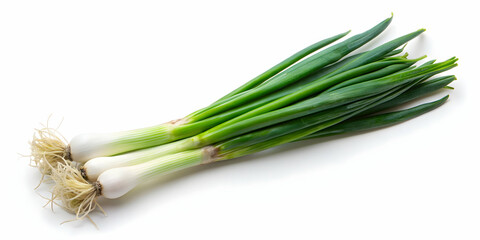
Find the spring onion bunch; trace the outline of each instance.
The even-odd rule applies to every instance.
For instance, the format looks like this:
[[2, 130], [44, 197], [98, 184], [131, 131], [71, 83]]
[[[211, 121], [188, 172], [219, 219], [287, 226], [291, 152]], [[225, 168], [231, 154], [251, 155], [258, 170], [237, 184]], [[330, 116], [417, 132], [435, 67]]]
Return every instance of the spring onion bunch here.
[[100, 196], [111, 199], [121, 197], [139, 184], [169, 173], [193, 166], [231, 159], [254, 153], [283, 144], [291, 142], [383, 127], [413, 118], [436, 108], [443, 104], [448, 97], [403, 110], [393, 112], [388, 110], [443, 88], [454, 80], [455, 76], [432, 77], [456, 66], [457, 58], [452, 58], [442, 62], [428, 61], [420, 65], [415, 64], [424, 58], [409, 59], [408, 54], [398, 55], [404, 49], [400, 47], [426, 30], [421, 29], [394, 39], [368, 51], [348, 56], [353, 51], [371, 40], [383, 31], [390, 23], [393, 18], [388, 18], [370, 29], [331, 46], [326, 46], [346, 36], [348, 32], [325, 39], [300, 51], [206, 107], [196, 111], [181, 119], [151, 127], [109, 134], [84, 134], [76, 136], [68, 143], [53, 130], [47, 128], [38, 130], [32, 142], [32, 159], [43, 174], [51, 175], [55, 183], [53, 197], [59, 200], [64, 208], [73, 212], [80, 219], [85, 217], [98, 206], [96, 199]]

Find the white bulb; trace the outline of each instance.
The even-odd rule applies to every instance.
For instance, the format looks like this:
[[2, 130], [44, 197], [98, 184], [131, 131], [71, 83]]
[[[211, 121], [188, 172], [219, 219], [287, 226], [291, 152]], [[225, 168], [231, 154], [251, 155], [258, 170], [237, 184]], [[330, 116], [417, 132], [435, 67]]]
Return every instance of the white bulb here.
[[101, 174], [105, 171], [116, 167], [122, 167], [118, 165], [119, 161], [116, 161], [118, 157], [98, 157], [90, 160], [85, 163], [82, 168], [83, 168], [89, 181], [96, 181], [100, 174]]
[[105, 197], [111, 199], [117, 198], [122, 196], [134, 188], [138, 184], [138, 180], [133, 167], [123, 167], [119, 168], [116, 168], [108, 170], [104, 172], [99, 176], [97, 180], [101, 185], [101, 194]]
[[70, 142], [70, 152], [72, 160], [81, 163], [83, 163], [93, 158], [101, 156], [105, 156], [104, 151], [106, 150], [106, 146], [110, 141], [105, 134], [81, 134], [74, 137]]

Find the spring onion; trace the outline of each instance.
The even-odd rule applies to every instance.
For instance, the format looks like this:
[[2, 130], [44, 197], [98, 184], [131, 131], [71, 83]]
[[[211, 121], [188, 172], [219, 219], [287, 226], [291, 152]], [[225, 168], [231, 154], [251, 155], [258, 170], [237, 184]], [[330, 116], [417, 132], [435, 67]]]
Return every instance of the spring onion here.
[[[304, 138], [342, 122], [362, 113], [371, 108], [393, 100], [419, 84], [424, 78], [417, 75], [425, 75], [455, 66], [456, 59], [453, 58], [444, 62], [428, 65], [396, 74], [348, 86], [329, 92], [325, 92], [307, 100], [291, 105], [296, 112], [306, 103], [315, 105], [317, 109], [324, 109], [304, 115], [292, 114], [296, 117], [279, 123], [256, 129], [247, 133], [240, 131], [218, 131], [229, 136], [215, 134], [211, 135], [198, 135], [194, 137], [161, 146], [171, 151], [170, 152], [146, 161], [141, 161], [141, 156], [150, 157], [142, 151], [130, 153], [138, 156], [133, 158], [130, 166], [120, 167], [114, 167], [102, 170], [95, 182], [89, 183], [84, 177], [85, 171], [78, 171], [73, 175], [70, 165], [60, 165], [52, 176], [57, 183], [54, 194], [63, 201], [65, 206], [72, 211], [76, 212], [78, 218], [84, 217], [97, 206], [96, 199], [99, 195], [110, 199], [120, 197], [132, 189], [138, 184], [156, 176], [196, 165], [235, 158], [256, 152], [289, 142]], [[351, 93], [358, 94], [359, 88], [366, 92], [366, 97], [359, 97], [357, 101], [345, 101], [341, 98], [351, 99]], [[325, 102], [332, 107], [320, 107], [318, 101]], [[84, 165], [88, 169], [91, 163], [96, 165], [93, 160]], [[335, 104], [331, 105], [332, 96], [335, 96]], [[395, 87], [385, 88], [384, 83]], [[399, 122], [405, 118], [398, 117]], [[213, 141], [212, 136], [219, 137]], [[122, 156], [127, 158], [133, 155], [126, 155]], [[329, 96], [326, 102], [324, 95]], [[207, 139], [201, 139], [202, 136], [207, 136]], [[377, 94], [372, 94], [373, 88]], [[287, 107], [276, 112], [284, 111]], [[445, 102], [443, 98], [440, 102]]]
[[[54, 195], [61, 200], [65, 208], [75, 213], [77, 218], [81, 219], [85, 217], [99, 205], [96, 201], [97, 197], [102, 196], [109, 199], [114, 199], [122, 196], [134, 188], [139, 184], [183, 169], [203, 164], [226, 160], [259, 151], [265, 148], [262, 144], [252, 145], [242, 149], [234, 148], [234, 151], [228, 147], [234, 141], [221, 143], [214, 146], [210, 146], [192, 150], [185, 151], [161, 157], [139, 164], [122, 167], [112, 168], [103, 172], [95, 182], [90, 182], [84, 179], [80, 172], [66, 165], [60, 164], [52, 176], [57, 184], [54, 189]], [[444, 103], [448, 97], [448, 95], [440, 100], [397, 112], [382, 114], [336, 125], [314, 133], [298, 140], [322, 137], [344, 133], [383, 127], [410, 119], [432, 110]], [[321, 128], [329, 125], [327, 124], [316, 126]], [[293, 141], [296, 139], [291, 139], [288, 141]]]
[[[190, 149], [195, 148], [194, 143], [199, 142], [198, 140], [189, 139], [185, 139], [179, 141], [150, 148], [114, 156], [94, 158], [87, 162], [81, 169], [83, 176], [89, 180], [94, 180], [104, 171], [111, 168], [133, 165], [147, 161], [154, 158]], [[406, 96], [417, 97], [447, 85], [447, 84], [451, 82], [453, 77], [441, 78], [438, 80], [432, 80], [411, 90], [400, 96]], [[408, 99], [400, 100], [394, 99], [393, 104], [397, 103], [398, 105], [409, 100]], [[339, 112], [344, 113], [349, 109], [343, 109]], [[389, 104], [392, 105], [391, 101], [381, 105]], [[233, 134], [223, 138], [233, 137]], [[219, 142], [215, 139], [209, 142]], [[320, 115], [326, 116], [326, 114], [322, 113]], [[416, 91], [411, 94], [410, 91]], [[224, 130], [218, 130], [221, 132]], [[436, 83], [438, 84], [431, 84]]]
[[391, 23], [391, 16], [370, 29], [331, 46], [326, 47], [349, 33], [342, 33], [316, 43], [300, 51], [204, 108], [197, 110], [181, 119], [151, 127], [115, 133], [77, 135], [68, 144], [55, 130], [48, 128], [40, 129], [32, 142], [32, 158], [43, 174], [50, 174], [54, 181], [53, 198], [60, 201], [64, 208], [75, 213], [78, 219], [82, 219], [99, 206], [96, 199], [101, 196], [111, 199], [121, 197], [139, 184], [189, 167], [237, 158], [291, 142], [384, 127], [411, 119], [439, 107], [447, 100], [447, 96], [433, 102], [394, 112], [391, 109], [446, 87], [456, 78], [452, 75], [429, 79], [456, 66], [457, 58], [453, 57], [442, 62], [428, 61], [420, 65], [415, 65], [426, 56], [409, 60], [408, 54], [400, 55], [404, 47], [398, 48], [426, 31], [421, 29], [396, 38], [368, 51], [348, 56], [352, 52], [379, 35]]

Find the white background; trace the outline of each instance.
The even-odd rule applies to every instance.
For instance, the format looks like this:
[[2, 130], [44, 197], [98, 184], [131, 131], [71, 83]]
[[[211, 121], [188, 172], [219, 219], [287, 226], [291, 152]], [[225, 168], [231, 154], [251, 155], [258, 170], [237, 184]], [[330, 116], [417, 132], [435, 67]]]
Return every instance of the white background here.
[[[1, 1], [0, 8], [0, 79], [1, 129], [2, 235], [25, 239], [93, 239], [101, 237], [179, 239], [480, 239], [480, 167], [478, 152], [478, 110], [479, 96], [477, 10], [469, 1], [390, 1], [293, 1], [240, 1], [234, 4], [223, 1], [18, 1]], [[321, 39], [352, 29], [352, 35], [368, 29], [389, 16], [394, 11], [394, 19], [389, 29], [362, 50], [423, 27], [428, 30], [405, 48], [412, 58], [427, 54], [429, 58], [443, 60], [453, 56], [459, 57], [459, 67], [449, 72], [458, 76], [454, 91], [445, 91], [424, 100], [433, 100], [448, 93], [452, 96], [444, 106], [419, 118], [388, 128], [366, 133], [293, 144], [249, 157], [184, 171], [143, 187], [117, 200], [99, 200], [109, 216], [92, 213], [99, 230], [87, 221], [59, 224], [74, 217], [57, 207], [53, 213], [40, 195], [48, 196], [48, 186], [33, 190], [40, 177], [37, 170], [28, 166], [28, 159], [18, 157], [18, 153], [28, 154], [28, 142], [35, 128], [46, 122], [49, 115], [53, 114], [50, 123], [54, 125], [65, 119], [60, 129], [68, 139], [82, 132], [114, 131], [153, 125], [178, 118], [209, 103], [302, 48]]]

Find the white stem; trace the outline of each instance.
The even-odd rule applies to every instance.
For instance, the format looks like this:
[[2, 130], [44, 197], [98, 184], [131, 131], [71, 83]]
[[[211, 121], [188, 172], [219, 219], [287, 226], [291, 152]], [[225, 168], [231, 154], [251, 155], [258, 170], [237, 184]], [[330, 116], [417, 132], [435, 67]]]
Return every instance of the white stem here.
[[98, 181], [101, 185], [101, 194], [105, 197], [110, 199], [114, 199], [122, 196], [134, 188], [138, 184], [138, 180], [135, 169], [132, 167], [123, 167], [111, 169], [103, 173], [99, 176]]
[[169, 142], [173, 140], [170, 133], [173, 125], [169, 123], [151, 127], [126, 131], [112, 133], [82, 134], [78, 135], [71, 140], [69, 145], [70, 149], [71, 160], [81, 163], [84, 163], [89, 160], [98, 157], [111, 156], [122, 153], [131, 151], [160, 145]]
[[83, 168], [84, 173], [89, 181], [94, 181], [98, 178], [100, 174], [110, 169], [122, 167], [131, 166], [138, 164], [143, 163], [156, 158], [194, 148], [195, 142], [190, 139], [185, 139], [151, 148], [149, 148], [135, 151], [115, 156], [107, 157], [100, 157], [94, 158], [86, 162]]
[[97, 180], [101, 187], [101, 193], [105, 198], [113, 199], [122, 196], [139, 184], [166, 174], [197, 165], [211, 162], [212, 156], [215, 152], [210, 147], [200, 149], [190, 150], [157, 158], [147, 162], [131, 166], [110, 169], [100, 174]]
[[108, 145], [112, 140], [111, 134], [81, 134], [74, 137], [70, 142], [70, 149], [71, 159], [82, 164], [90, 159], [101, 156], [107, 156], [112, 154], [112, 149]]

